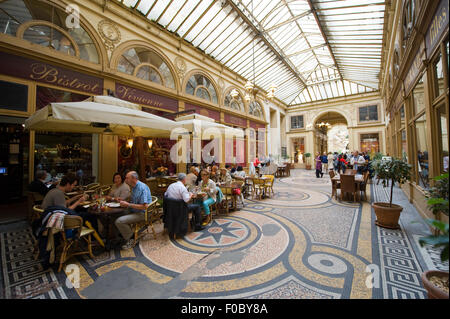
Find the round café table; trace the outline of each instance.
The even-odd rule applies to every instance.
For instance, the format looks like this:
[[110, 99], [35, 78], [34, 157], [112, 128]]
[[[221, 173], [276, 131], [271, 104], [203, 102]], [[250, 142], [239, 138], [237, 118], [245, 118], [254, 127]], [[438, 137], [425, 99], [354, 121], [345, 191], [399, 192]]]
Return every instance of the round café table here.
[[111, 243], [112, 239], [110, 237], [110, 226], [114, 217], [117, 217], [125, 212], [128, 209], [121, 207], [108, 207], [106, 206], [104, 211], [102, 211], [98, 209], [92, 209], [92, 206], [88, 211], [91, 213], [97, 215], [100, 220], [102, 223], [105, 229], [105, 249], [110, 251], [111, 247]]

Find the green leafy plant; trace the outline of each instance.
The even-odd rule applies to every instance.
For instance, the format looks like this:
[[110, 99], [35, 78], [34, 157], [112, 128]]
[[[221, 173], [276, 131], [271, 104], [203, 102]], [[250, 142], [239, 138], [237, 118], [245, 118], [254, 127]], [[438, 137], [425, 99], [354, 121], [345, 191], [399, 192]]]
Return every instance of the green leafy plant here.
[[391, 180], [391, 185], [389, 201], [389, 206], [392, 207], [393, 187], [394, 189], [395, 182], [402, 184], [411, 179], [411, 166], [402, 160], [393, 158], [391, 160], [385, 161], [379, 160], [375, 162], [374, 168], [378, 179], [382, 181], [384, 187], [388, 187]]
[[311, 153], [305, 153], [304, 155], [306, 159], [306, 162], [309, 166], [310, 162], [309, 164], [309, 158], [311, 157]]
[[376, 161], [381, 160], [384, 155], [382, 153], [378, 152], [373, 156], [372, 160]]
[[433, 178], [436, 182], [434, 186], [430, 189], [426, 196], [428, 200], [427, 201], [428, 206], [432, 211], [434, 215], [442, 213], [448, 216], [449, 214], [449, 174], [445, 173], [440, 175]]
[[443, 247], [440, 257], [442, 262], [449, 260], [449, 224], [437, 220], [431, 219], [427, 219], [427, 223], [434, 228], [440, 231], [440, 235], [431, 235], [420, 239], [419, 242], [421, 246], [427, 245], [431, 245], [435, 248]]

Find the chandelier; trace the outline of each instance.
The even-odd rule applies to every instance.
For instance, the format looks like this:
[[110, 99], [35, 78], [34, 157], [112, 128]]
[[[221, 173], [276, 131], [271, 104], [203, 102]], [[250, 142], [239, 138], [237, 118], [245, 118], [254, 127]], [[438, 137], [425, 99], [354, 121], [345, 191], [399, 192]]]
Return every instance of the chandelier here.
[[[328, 121], [324, 122], [322, 121], [321, 123], [315, 124], [320, 128], [325, 128], [327, 129], [331, 127], [331, 124], [328, 123]], [[329, 115], [327, 112], [327, 119]]]

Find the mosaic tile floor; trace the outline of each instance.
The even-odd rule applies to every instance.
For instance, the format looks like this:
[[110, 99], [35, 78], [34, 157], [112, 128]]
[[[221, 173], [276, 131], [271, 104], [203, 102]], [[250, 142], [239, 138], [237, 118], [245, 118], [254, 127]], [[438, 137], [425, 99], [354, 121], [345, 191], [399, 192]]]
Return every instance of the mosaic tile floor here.
[[[386, 230], [373, 225], [375, 217], [369, 202], [355, 203], [331, 199], [331, 183], [328, 176], [316, 180], [314, 171], [292, 170], [289, 178], [276, 179], [274, 184], [275, 196], [262, 200], [247, 200], [244, 208], [226, 215], [220, 215], [203, 231], [190, 233], [183, 239], [171, 240], [163, 232], [163, 224], [156, 224], [157, 239], [150, 235], [144, 237], [134, 249], [125, 251], [97, 252], [95, 259], [82, 256], [69, 262], [72, 268], [66, 270], [71, 279], [75, 275], [80, 278], [78, 288], [67, 288], [66, 273], [40, 272], [38, 263], [31, 261], [28, 249], [32, 241], [26, 228], [19, 231], [3, 231], [0, 235], [2, 254], [2, 272], [5, 298], [220, 298], [279, 299], [291, 298], [330, 299], [427, 298], [420, 281], [420, 272], [430, 268], [448, 268], [448, 264], [440, 265], [432, 248], [420, 248], [417, 239], [428, 231], [418, 214], [398, 188], [394, 195], [405, 208], [400, 220], [401, 230]], [[383, 200], [386, 193], [382, 187], [370, 184], [369, 199]], [[14, 242], [21, 243], [9, 248]]]

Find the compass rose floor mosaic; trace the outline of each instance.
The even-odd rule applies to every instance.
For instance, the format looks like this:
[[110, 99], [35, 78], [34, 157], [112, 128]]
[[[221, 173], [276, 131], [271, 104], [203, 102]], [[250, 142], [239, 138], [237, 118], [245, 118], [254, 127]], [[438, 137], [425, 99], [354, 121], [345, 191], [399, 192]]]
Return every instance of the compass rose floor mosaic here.
[[0, 226], [2, 269], [2, 298], [234, 298], [266, 299], [305, 298], [380, 299], [427, 298], [419, 277], [425, 269], [448, 269], [448, 264], [439, 264], [438, 253], [429, 247], [422, 248], [418, 244], [419, 237], [430, 233], [428, 228], [400, 190], [396, 187], [394, 196], [404, 208], [400, 221], [401, 230], [382, 229], [374, 225], [375, 216], [370, 204], [371, 200], [383, 201], [387, 197], [385, 188], [370, 183], [369, 200], [359, 203], [338, 201], [331, 197], [331, 183], [328, 176], [316, 179], [313, 171], [292, 170], [291, 177], [276, 179], [274, 186], [275, 196], [261, 200], [246, 200], [246, 205], [235, 212], [216, 216], [211, 224], [202, 231], [189, 233], [182, 239], [169, 239], [161, 224], [156, 224], [157, 239], [150, 234], [145, 236], [135, 248], [128, 250], [96, 251], [94, 259], [83, 256], [71, 259], [67, 264], [78, 265], [80, 288], [68, 288], [65, 277], [73, 271], [67, 269], [58, 273], [53, 270], [43, 271], [41, 264], [32, 258], [33, 239], [29, 228], [24, 222]]

